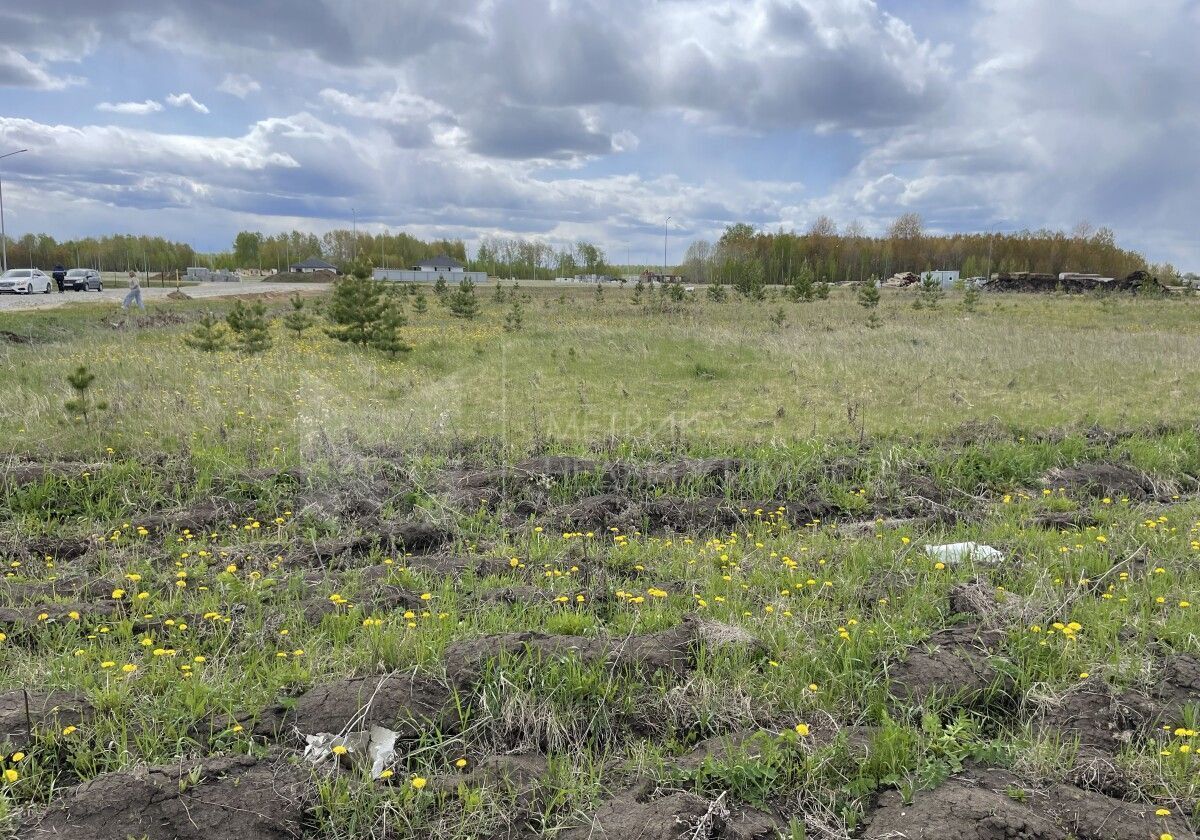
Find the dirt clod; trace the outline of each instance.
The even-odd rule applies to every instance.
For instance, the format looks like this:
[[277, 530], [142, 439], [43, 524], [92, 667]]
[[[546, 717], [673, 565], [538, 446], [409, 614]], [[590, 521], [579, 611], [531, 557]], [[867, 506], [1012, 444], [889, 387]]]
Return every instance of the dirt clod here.
[[129, 836], [157, 840], [205, 840], [240, 837], [262, 840], [290, 840], [301, 836], [308, 772], [289, 764], [260, 761], [248, 756], [210, 759], [196, 766], [166, 765], [105, 774], [76, 787], [61, 792], [55, 803], [40, 815], [32, 817], [20, 828], [20, 837], [87, 838], [91, 840], [126, 840]]
[[1108, 462], [1094, 462], [1053, 469], [1042, 478], [1042, 484], [1051, 490], [1065, 489], [1070, 496], [1078, 498], [1085, 497], [1108, 497], [1141, 500], [1156, 497], [1157, 489], [1152, 477], [1128, 465]]
[[67, 726], [78, 726], [91, 715], [92, 705], [84, 698], [68, 692], [17, 689], [0, 694], [0, 753], [5, 753], [5, 743], [21, 747], [29, 746], [31, 730], [35, 731], [44, 727], [51, 727], [57, 730]]
[[939, 631], [923, 642], [911, 648], [903, 658], [889, 667], [888, 672], [893, 696], [922, 704], [935, 697], [970, 705], [984, 703], [998, 693], [1011, 692], [1011, 680], [996, 670], [995, 654], [1003, 642], [1004, 635], [1001, 631], [983, 629], [980, 625], [961, 625]]

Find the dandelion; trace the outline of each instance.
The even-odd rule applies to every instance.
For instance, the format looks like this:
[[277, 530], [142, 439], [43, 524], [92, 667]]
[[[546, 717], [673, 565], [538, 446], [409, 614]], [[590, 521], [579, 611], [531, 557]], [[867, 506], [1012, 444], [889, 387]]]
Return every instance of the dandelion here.
[[72, 725], [65, 727], [62, 731], [62, 736], [69, 736], [77, 731], [77, 727]]
[[466, 767], [467, 763], [467, 759], [463, 758], [458, 758], [454, 763], [455, 767], [459, 769]]
[[380, 773], [379, 778], [382, 779], [388, 779], [392, 777], [395, 773], [390, 769], [385, 769]]
[[332, 752], [336, 755], [340, 756], [348, 753], [348, 749], [343, 745], [337, 745], [332, 748]]
[[795, 732], [801, 737], [808, 737], [810, 734], [810, 727], [805, 723], [798, 723], [794, 728]]
[[1171, 815], [1171, 810], [1164, 808], [1160, 808], [1155, 811], [1156, 816], [1163, 817]]
[[122, 666], [122, 671], [127, 674], [131, 674], [137, 670], [138, 666], [135, 664], [130, 663]]
[[4, 781], [10, 784], [15, 784], [20, 778], [20, 774], [14, 769], [9, 769], [5, 770], [3, 775]]
[[19, 751], [12, 753], [11, 760], [12, 762], [17, 763], [24, 759], [26, 753]]
[[113, 599], [119, 599], [123, 598], [125, 594], [125, 589], [117, 588], [112, 591], [111, 595]]
[[427, 783], [427, 779], [417, 776], [411, 780], [411, 784], [414, 789], [419, 791], [426, 787]]

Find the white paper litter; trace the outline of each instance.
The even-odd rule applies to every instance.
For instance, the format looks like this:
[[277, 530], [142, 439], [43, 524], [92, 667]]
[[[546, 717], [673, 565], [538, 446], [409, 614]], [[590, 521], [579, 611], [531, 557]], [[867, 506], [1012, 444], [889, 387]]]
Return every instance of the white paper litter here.
[[972, 542], [953, 543], [955, 544], [934, 545], [926, 544], [924, 548], [927, 555], [931, 558], [951, 565], [956, 564], [969, 560], [985, 563], [999, 563], [1004, 561], [1004, 555], [998, 550], [991, 546]]
[[[372, 726], [369, 732], [357, 731], [339, 735], [320, 733], [305, 736], [306, 745], [304, 756], [306, 761], [316, 764], [332, 759], [336, 762], [344, 762], [357, 769], [369, 769], [373, 779], [378, 779], [389, 764], [395, 761], [395, 743], [398, 735], [395, 731], [379, 726]], [[346, 747], [346, 752], [340, 755], [334, 752], [334, 748], [339, 746]]]

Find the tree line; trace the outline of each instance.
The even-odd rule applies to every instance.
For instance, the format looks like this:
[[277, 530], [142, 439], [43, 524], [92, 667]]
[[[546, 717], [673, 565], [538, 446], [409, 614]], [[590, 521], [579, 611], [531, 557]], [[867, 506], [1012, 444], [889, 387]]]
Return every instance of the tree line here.
[[47, 269], [60, 264], [66, 267], [87, 267], [105, 271], [171, 271], [198, 264], [199, 256], [191, 245], [155, 236], [113, 235], [59, 241], [47, 234], [26, 234], [18, 238], [9, 238], [6, 244], [9, 267], [35, 267]]
[[[818, 282], [855, 281], [907, 272], [920, 273], [930, 270], [959, 270], [965, 278], [999, 272], [1033, 271], [1057, 274], [1068, 271], [1123, 277], [1135, 270], [1150, 268], [1142, 254], [1118, 247], [1112, 230], [1081, 223], [1071, 232], [1041, 230], [1010, 233], [934, 234], [926, 232], [920, 215], [910, 213], [897, 218], [883, 237], [866, 236], [857, 223], [840, 230], [830, 218], [820, 216], [805, 233], [758, 231], [746, 224], [729, 225], [716, 243], [700, 239], [688, 247], [681, 270], [691, 282], [720, 282], [731, 286], [793, 285], [799, 277]], [[1161, 275], [1175, 275], [1173, 266], [1158, 266]]]

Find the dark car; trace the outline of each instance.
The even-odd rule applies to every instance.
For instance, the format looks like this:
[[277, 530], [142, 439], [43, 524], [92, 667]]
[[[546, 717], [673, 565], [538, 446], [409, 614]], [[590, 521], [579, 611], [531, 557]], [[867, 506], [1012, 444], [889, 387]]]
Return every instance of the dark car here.
[[64, 281], [64, 289], [74, 291], [103, 291], [103, 285], [100, 273], [95, 269], [78, 268], [67, 271]]

